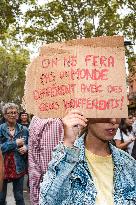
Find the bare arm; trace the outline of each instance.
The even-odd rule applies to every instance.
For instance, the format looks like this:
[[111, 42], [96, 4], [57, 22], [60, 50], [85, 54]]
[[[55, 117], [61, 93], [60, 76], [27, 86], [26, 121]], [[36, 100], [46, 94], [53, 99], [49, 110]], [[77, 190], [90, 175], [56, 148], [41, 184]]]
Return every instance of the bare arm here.
[[116, 144], [117, 147], [123, 150], [127, 148], [129, 144], [133, 142], [135, 139], [135, 137], [131, 136], [133, 135], [130, 135], [128, 140], [124, 142], [123, 142], [120, 140], [115, 140]]

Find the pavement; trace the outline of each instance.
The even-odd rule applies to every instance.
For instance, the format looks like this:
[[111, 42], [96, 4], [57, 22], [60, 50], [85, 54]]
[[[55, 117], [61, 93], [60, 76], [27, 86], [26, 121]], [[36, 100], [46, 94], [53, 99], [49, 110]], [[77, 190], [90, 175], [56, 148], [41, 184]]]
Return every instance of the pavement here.
[[[7, 201], [7, 205], [16, 205], [15, 202], [13, 194], [13, 193], [12, 189], [13, 191], [12, 184], [13, 183], [9, 183], [8, 186], [7, 192], [7, 196], [6, 201]], [[29, 194], [27, 186], [27, 177], [25, 174], [24, 183], [24, 191], [23, 192], [25, 201], [25, 205], [30, 205]]]

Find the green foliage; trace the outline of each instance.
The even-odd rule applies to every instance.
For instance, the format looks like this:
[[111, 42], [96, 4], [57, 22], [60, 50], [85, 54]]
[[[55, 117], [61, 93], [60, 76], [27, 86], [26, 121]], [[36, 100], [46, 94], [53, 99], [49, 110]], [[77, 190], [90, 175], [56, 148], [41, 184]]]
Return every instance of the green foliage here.
[[[135, 17], [136, 5], [136, 1], [130, 0], [104, 0], [106, 1], [98, 0], [53, 0], [41, 6], [36, 5], [34, 9], [28, 10], [25, 15], [25, 19], [26, 23], [30, 22], [30, 18], [32, 23], [31, 26], [24, 27], [25, 39], [27, 43], [40, 41], [44, 41], [48, 43], [73, 39], [107, 35], [124, 35], [125, 37], [135, 43], [136, 37], [136, 21]], [[127, 47], [126, 52], [128, 59], [128, 63], [135, 59], [134, 52], [132, 48]]]
[[[98, 36], [109, 35], [124, 35], [128, 39], [135, 43], [136, 39], [136, 21], [135, 17], [136, 5], [136, 1], [132, 0], [90, 0], [51, 0], [45, 1], [45, 3], [41, 5], [37, 4], [37, 0], [0, 0], [0, 29], [0, 38], [5, 45], [5, 39], [10, 39], [14, 42], [22, 45], [31, 43], [35, 44], [40, 41], [49, 43], [79, 38], [86, 38]], [[134, 58], [134, 52], [132, 48], [127, 47], [126, 53], [128, 57], [128, 62], [131, 62]], [[23, 3], [29, 6], [24, 15], [21, 12], [21, 6]], [[24, 24], [20, 24], [21, 21], [24, 21]]]
[[[120, 4], [116, 1], [112, 1], [104, 0], [106, 1], [96, 0], [90, 0], [92, 1], [86, 0], [55, 0], [40, 6], [35, 8], [35, 9], [27, 11], [25, 17], [26, 22], [29, 22], [30, 18], [33, 23], [32, 26], [25, 28], [24, 31], [27, 35], [26, 42], [32, 34], [36, 41], [41, 40], [45, 41], [49, 43], [51, 42], [58, 41], [67, 40], [75, 38], [80, 38], [96, 36], [107, 35], [111, 35], [118, 34], [121, 28], [122, 24], [121, 18], [118, 14], [118, 9], [120, 8]], [[96, 27], [95, 19], [97, 18], [98, 22], [97, 21], [98, 26]]]
[[0, 48], [0, 94], [1, 92], [0, 98], [0, 102], [10, 102], [12, 101], [17, 103], [21, 103], [21, 100], [24, 92], [25, 72], [26, 66], [29, 62], [29, 54], [27, 50], [23, 49], [18, 49], [14, 47], [10, 48], [10, 50], [5, 49], [7, 48], [1, 47]]
[[14, 26], [19, 27], [19, 18], [23, 17], [22, 16], [22, 13], [20, 7], [23, 3], [31, 5], [31, 4], [35, 4], [36, 3], [35, 0], [27, 0], [29, 1], [25, 0], [0, 0], [0, 39], [4, 39], [6, 38], [6, 34], [10, 25], [16, 25]]

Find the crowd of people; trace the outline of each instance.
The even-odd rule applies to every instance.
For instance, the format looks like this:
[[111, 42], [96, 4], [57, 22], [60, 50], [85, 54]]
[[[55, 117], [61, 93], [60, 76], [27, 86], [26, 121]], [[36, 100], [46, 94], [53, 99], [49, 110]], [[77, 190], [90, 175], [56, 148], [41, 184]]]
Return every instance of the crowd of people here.
[[136, 165], [135, 161], [136, 157], [136, 117], [131, 115], [124, 119], [114, 118], [90, 118], [86, 119], [83, 113], [78, 110], [72, 110], [63, 118], [53, 118], [41, 119], [35, 116], [30, 120], [29, 116], [25, 111], [19, 112], [19, 107], [13, 103], [8, 103], [4, 105], [2, 110], [3, 116], [0, 127], [0, 146], [1, 150], [0, 155], [0, 205], [6, 205], [7, 185], [13, 183], [13, 193], [17, 205], [25, 205], [23, 194], [24, 175], [29, 174], [29, 181], [28, 185], [30, 193], [30, 201], [32, 205], [87, 205], [91, 204], [100, 205], [136, 205]]

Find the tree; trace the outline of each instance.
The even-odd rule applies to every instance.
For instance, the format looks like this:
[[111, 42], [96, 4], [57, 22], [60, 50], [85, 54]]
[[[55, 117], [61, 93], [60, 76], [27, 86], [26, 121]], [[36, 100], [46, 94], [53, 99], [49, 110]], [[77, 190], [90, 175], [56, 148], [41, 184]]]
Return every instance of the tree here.
[[6, 48], [2, 47], [0, 47], [0, 94], [1, 92], [0, 98], [0, 102], [2, 102], [3, 100], [4, 103], [13, 101], [14, 102], [19, 104], [21, 102], [24, 91], [25, 74], [25, 70], [26, 66], [29, 62], [29, 54], [27, 50], [23, 49], [20, 48], [20, 50], [14, 47], [15, 48], [10, 48], [8, 51]]
[[[37, 3], [37, 0], [20, 0], [13, 1], [1, 0], [2, 2], [0, 9], [0, 19], [1, 24], [0, 39], [11, 39], [16, 43], [24, 45], [24, 41], [27, 44], [31, 43], [35, 44], [43, 41], [48, 43], [73, 39], [99, 36], [108, 35], [124, 35], [126, 39], [130, 40], [134, 43], [136, 39], [136, 24], [135, 15], [136, 5], [136, 1], [132, 0], [90, 0], [51, 0], [45, 1], [45, 3], [41, 5]], [[134, 54], [133, 47], [127, 47], [126, 54], [129, 58], [128, 62], [131, 62], [135, 58]], [[23, 14], [20, 6], [24, 3], [28, 5], [27, 11]]]
[[122, 27], [123, 33], [124, 35], [130, 37], [128, 38], [134, 42], [136, 41], [136, 14], [135, 16], [136, 8], [136, 1], [130, 0], [121, 0], [123, 1], [123, 5], [126, 5], [128, 9], [129, 13], [128, 13], [124, 16], [123, 23], [123, 29]]
[[20, 26], [19, 22], [23, 15], [21, 10], [21, 6], [23, 3], [31, 5], [32, 3], [32, 6], [35, 2], [35, 0], [0, 0], [0, 39], [2, 40], [6, 38], [7, 36], [8, 28], [9, 30], [10, 26], [15, 26], [16, 28], [16, 34], [20, 32]]
[[[26, 39], [29, 43], [32, 40], [43, 40], [49, 43], [50, 42], [58, 41], [67, 40], [75, 38], [81, 38], [94, 36], [109, 35], [113, 35], [121, 33], [128, 37], [132, 40], [135, 40], [136, 35], [135, 32], [135, 27], [132, 26], [135, 25], [134, 15], [135, 9], [136, 4], [132, 2], [134, 1], [128, 0], [110, 0], [112, 1], [107, 0], [103, 1], [99, 0], [55, 0], [40, 6], [35, 6], [33, 10], [29, 9], [26, 13], [25, 18], [26, 22], [32, 22], [30, 26], [24, 28], [24, 32], [28, 35]], [[123, 16], [122, 17], [121, 13], [125, 9], [129, 9], [129, 13]], [[132, 27], [129, 30], [128, 27]]]
[[[136, 5], [136, 1], [130, 0], [104, 0], [106, 1], [98, 0], [53, 0], [41, 6], [36, 5], [33, 9], [28, 10], [25, 15], [25, 21], [31, 26], [24, 27], [25, 39], [27, 43], [40, 41], [44, 41], [48, 43], [73, 39], [100, 36], [107, 35], [117, 35], [121, 34], [134, 43], [136, 39], [136, 24], [135, 15]], [[128, 55], [128, 62], [130, 62], [135, 58], [133, 48], [126, 48], [126, 55]], [[126, 14], [121, 15], [125, 10]], [[31, 24], [29, 23], [31, 18]]]

